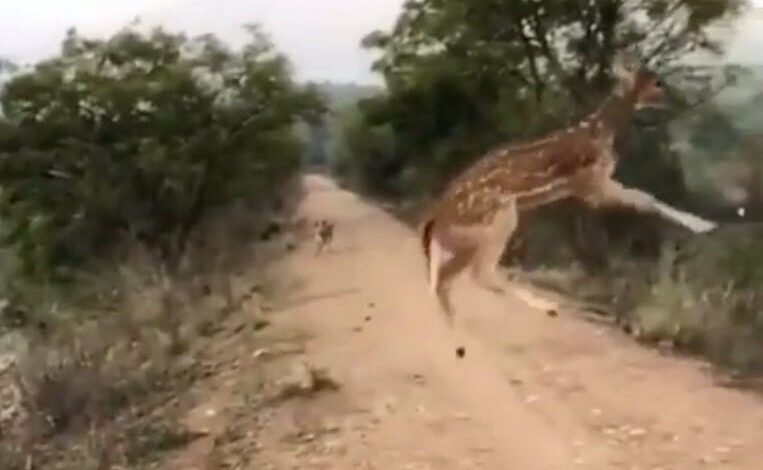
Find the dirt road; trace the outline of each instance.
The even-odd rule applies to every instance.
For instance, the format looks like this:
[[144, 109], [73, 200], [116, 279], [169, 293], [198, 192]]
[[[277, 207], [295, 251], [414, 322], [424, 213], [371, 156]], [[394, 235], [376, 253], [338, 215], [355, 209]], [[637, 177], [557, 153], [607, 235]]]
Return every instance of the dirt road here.
[[[334, 251], [316, 258], [308, 245], [285, 260], [286, 269], [305, 282], [297, 302], [277, 314], [276, 322], [308, 332], [305, 360], [329, 368], [341, 386], [339, 391], [281, 406], [270, 414], [255, 468], [494, 469], [540, 470], [601, 469], [663, 470], [676, 469], [763, 469], [763, 402], [755, 394], [716, 385], [709, 368], [696, 361], [644, 348], [606, 326], [598, 325], [568, 311], [551, 318], [525, 295], [500, 297], [473, 287], [467, 279], [458, 280], [453, 293], [457, 314], [454, 330], [447, 328], [426, 288], [425, 269], [413, 232], [381, 210], [340, 189], [322, 176], [307, 176], [308, 195], [300, 211], [309, 218], [327, 217], [338, 221]], [[288, 443], [284, 436], [301, 428], [302, 444]], [[458, 345], [466, 346], [466, 356], [459, 360], [453, 352]]]

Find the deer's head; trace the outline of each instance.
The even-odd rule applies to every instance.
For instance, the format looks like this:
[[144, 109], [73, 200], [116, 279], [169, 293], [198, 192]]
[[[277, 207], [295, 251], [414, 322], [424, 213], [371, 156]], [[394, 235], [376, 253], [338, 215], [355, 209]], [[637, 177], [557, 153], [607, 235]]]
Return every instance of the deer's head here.
[[618, 82], [618, 88], [619, 92], [622, 97], [631, 101], [636, 109], [646, 108], [665, 107], [666, 96], [663, 84], [659, 76], [645, 66], [635, 55], [624, 53], [617, 58], [614, 65], [614, 74]]

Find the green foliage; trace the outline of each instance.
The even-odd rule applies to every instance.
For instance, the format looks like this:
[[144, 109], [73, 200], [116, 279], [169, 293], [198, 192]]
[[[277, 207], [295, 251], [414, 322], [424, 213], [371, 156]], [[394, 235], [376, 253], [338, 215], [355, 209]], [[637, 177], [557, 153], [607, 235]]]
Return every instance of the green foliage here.
[[717, 108], [713, 107], [697, 115], [695, 124], [690, 138], [693, 145], [709, 153], [715, 153], [722, 152], [737, 144], [740, 140], [739, 132], [730, 122], [728, 118], [721, 113]]
[[0, 96], [4, 118], [0, 122], [0, 213], [3, 217], [4, 243], [19, 253], [23, 273], [34, 278], [58, 278], [113, 246], [124, 235], [135, 237], [160, 253], [165, 262], [176, 264], [192, 231], [209, 212], [238, 200], [258, 203], [298, 167], [301, 148], [292, 131], [297, 121], [319, 122], [325, 107], [314, 89], [302, 89], [293, 82], [287, 62], [256, 26], [248, 26], [250, 40], [241, 50], [231, 50], [211, 34], [191, 39], [158, 29], [146, 35], [127, 29], [106, 40], [90, 40], [71, 30], [63, 42], [60, 55], [8, 80]]
[[672, 248], [665, 250], [658, 269], [658, 277], [645, 300], [636, 308], [635, 315], [646, 339], [659, 340], [668, 339], [678, 347], [706, 354], [715, 361], [741, 371], [759, 373], [763, 372], [763, 309], [763, 260], [760, 256], [763, 252], [762, 231], [759, 225], [745, 225], [724, 229], [712, 237], [691, 241], [677, 254]]
[[[683, 54], [700, 49], [714, 51], [719, 48], [706, 34], [707, 25], [738, 12], [742, 2], [735, 0], [700, 2], [673, 0], [650, 2], [600, 0], [590, 1], [477, 0], [468, 2], [449, 0], [412, 0], [406, 3], [394, 28], [390, 32], [374, 31], [363, 40], [364, 46], [380, 53], [374, 67], [386, 80], [388, 93], [366, 102], [361, 110], [369, 127], [388, 126], [392, 130], [396, 144], [392, 155], [365, 145], [351, 150], [362, 163], [381, 153], [398, 174], [376, 174], [377, 187], [392, 192], [402, 174], [417, 175], [419, 185], [435, 191], [441, 181], [492, 145], [503, 140], [537, 134], [559, 125], [598, 102], [609, 87], [611, 63], [617, 51], [633, 48], [649, 59], [650, 65], [662, 70]], [[671, 183], [676, 181], [677, 163], [671, 155], [656, 168], [664, 168]], [[628, 146], [628, 152], [654, 153], [655, 149], [641, 144]], [[682, 83], [693, 78], [686, 70], [678, 70]], [[656, 134], [643, 136], [636, 132], [635, 139], [651, 140]], [[665, 146], [666, 139], [664, 132], [658, 145]], [[353, 141], [348, 138], [347, 147], [352, 149]], [[378, 168], [358, 163], [370, 169]]]
[[[611, 66], [618, 51], [634, 50], [667, 79], [673, 110], [650, 118], [648, 123], [636, 122], [630, 134], [616, 143], [622, 159], [617, 178], [648, 190], [670, 203], [679, 203], [687, 198], [679, 155], [671, 149], [666, 120], [698, 105], [713, 91], [713, 71], [700, 67], [675, 66], [676, 59], [698, 50], [715, 52], [719, 48], [707, 35], [707, 27], [738, 12], [743, 2], [732, 0], [705, 2], [670, 0], [655, 2], [602, 0], [584, 1], [482, 0], [464, 2], [453, 0], [408, 0], [392, 30], [372, 32], [362, 43], [379, 54], [373, 68], [384, 77], [388, 92], [360, 103], [360, 114], [345, 135], [342, 171], [368, 183], [364, 189], [380, 194], [415, 199], [438, 192], [450, 177], [496, 143], [538, 135], [562, 125], [598, 105], [612, 85]], [[545, 212], [566, 225], [562, 243], [572, 243], [575, 256], [596, 269], [607, 265], [607, 240], [613, 240], [613, 229], [622, 228], [621, 220], [582, 214], [579, 207], [567, 204]], [[733, 78], [730, 71], [722, 70], [728, 81]]]
[[389, 126], [375, 126], [368, 123], [359, 109], [352, 107], [342, 112], [339, 119], [339, 126], [342, 137], [333, 162], [333, 171], [342, 179], [355, 188], [377, 194], [390, 194], [391, 187], [390, 180], [395, 177], [399, 170], [394, 159], [394, 136]]

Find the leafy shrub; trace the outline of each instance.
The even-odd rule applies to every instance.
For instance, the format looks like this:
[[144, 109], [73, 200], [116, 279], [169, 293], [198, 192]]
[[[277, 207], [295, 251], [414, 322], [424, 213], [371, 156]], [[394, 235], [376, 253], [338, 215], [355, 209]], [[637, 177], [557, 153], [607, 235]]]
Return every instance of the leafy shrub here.
[[240, 199], [250, 204], [263, 204], [272, 190], [284, 182], [299, 165], [300, 145], [292, 130], [299, 119], [318, 121], [324, 106], [315, 91], [294, 85], [286, 59], [277, 53], [257, 27], [249, 26], [250, 40], [241, 50], [233, 51], [211, 35], [190, 39], [158, 29], [147, 35], [127, 29], [106, 40], [90, 40], [71, 30], [64, 41], [60, 55], [12, 77], [0, 93], [3, 116], [0, 122], [0, 215], [3, 219], [3, 244], [19, 256], [21, 274], [34, 279], [67, 280], [72, 271], [106, 252], [126, 236], [134, 237], [158, 253], [169, 266], [177, 265], [191, 234], [208, 213]]
[[763, 373], [763, 281], [763, 227], [756, 225], [746, 225], [723, 229], [710, 237], [690, 241], [676, 254], [673, 249], [668, 249], [661, 260], [659, 274], [649, 293], [634, 312], [646, 338], [655, 340], [668, 339], [681, 348], [704, 353], [717, 362], [744, 372]]

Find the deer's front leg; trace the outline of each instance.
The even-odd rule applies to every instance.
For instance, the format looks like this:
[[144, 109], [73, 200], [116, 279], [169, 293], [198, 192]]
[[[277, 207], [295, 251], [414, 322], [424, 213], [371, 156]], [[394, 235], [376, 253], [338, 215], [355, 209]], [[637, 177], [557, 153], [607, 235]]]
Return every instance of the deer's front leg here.
[[679, 210], [657, 199], [650, 194], [634, 188], [626, 187], [614, 180], [607, 180], [604, 184], [597, 188], [592, 195], [587, 198], [588, 202], [596, 206], [615, 206], [628, 207], [643, 213], [655, 214], [679, 224], [696, 233], [702, 233], [710, 231], [718, 227], [715, 223], [701, 218], [693, 214]]

